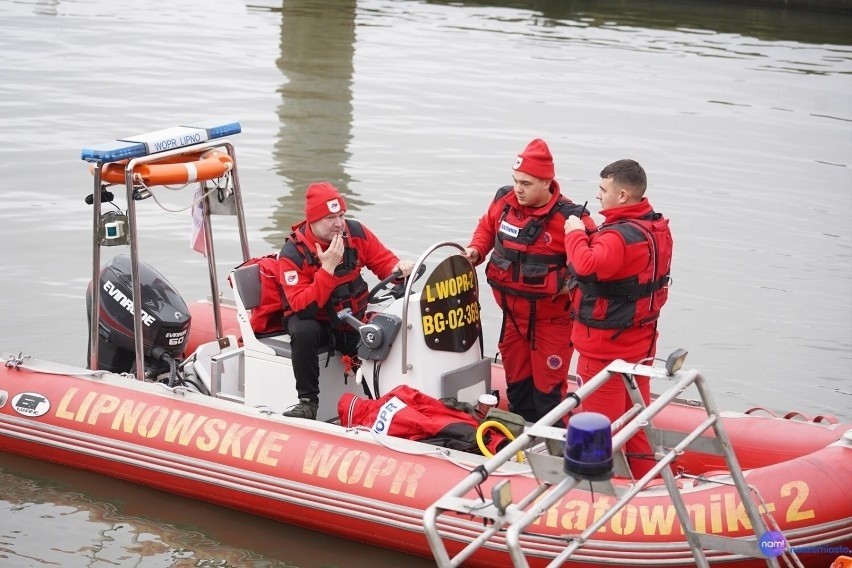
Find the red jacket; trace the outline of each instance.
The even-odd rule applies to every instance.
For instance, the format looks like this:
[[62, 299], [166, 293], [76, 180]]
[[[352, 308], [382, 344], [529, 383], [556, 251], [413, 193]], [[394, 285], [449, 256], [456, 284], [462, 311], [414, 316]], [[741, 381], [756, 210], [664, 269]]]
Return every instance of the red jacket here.
[[643, 198], [640, 203], [601, 211], [606, 220], [597, 230], [589, 234], [585, 231], [573, 230], [563, 237], [575, 286], [572, 293], [572, 341], [579, 352], [589, 357], [601, 359], [621, 358], [634, 363], [655, 353], [659, 312], [667, 297], [673, 243], [668, 220], [654, 211], [647, 199]]
[[[486, 213], [481, 217], [468, 246], [477, 249], [481, 263], [493, 248], [485, 274], [499, 306], [506, 305], [516, 318], [530, 319], [531, 302], [536, 301], [535, 319], [550, 319], [567, 315], [569, 298], [567, 294], [557, 295], [568, 278], [564, 245], [564, 223], [568, 216], [580, 214], [583, 208], [561, 195], [558, 183], [553, 179], [551, 200], [543, 207], [533, 208], [520, 205], [510, 185], [500, 188]], [[586, 211], [583, 218], [590, 230], [596, 227]]]
[[381, 279], [388, 277], [399, 260], [367, 227], [356, 221], [346, 219], [347, 231], [344, 258], [333, 275], [322, 269], [316, 255], [316, 242], [325, 250], [329, 243], [319, 242], [310, 229], [310, 225], [304, 221], [296, 226], [279, 253], [279, 266], [285, 295], [289, 306], [284, 316], [296, 315], [301, 318], [328, 321], [337, 324], [331, 315], [346, 307], [350, 307], [355, 317], [362, 318], [367, 304], [367, 286], [361, 275], [362, 268], [366, 267]]
[[[399, 385], [378, 399], [363, 399], [351, 393], [344, 393], [338, 401], [338, 413], [342, 427], [362, 426], [369, 427], [376, 435], [386, 435], [414, 440], [464, 451], [479, 452], [476, 434], [480, 421], [463, 411], [448, 407], [442, 402], [407, 385]], [[492, 454], [496, 454], [506, 437], [489, 429], [483, 435], [483, 440], [487, 448]]]

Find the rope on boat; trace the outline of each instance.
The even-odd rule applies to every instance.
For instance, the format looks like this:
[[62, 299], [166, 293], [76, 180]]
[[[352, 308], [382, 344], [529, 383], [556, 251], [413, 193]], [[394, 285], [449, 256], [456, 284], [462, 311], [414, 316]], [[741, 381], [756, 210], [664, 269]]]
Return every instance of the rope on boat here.
[[[5, 367], [45, 374], [54, 375], [67, 375], [94, 378], [99, 380], [110, 374], [115, 374], [108, 371], [98, 370], [80, 369], [75, 367], [50, 364], [46, 366], [41, 366], [23, 363], [28, 359], [33, 359], [28, 355], [23, 355], [19, 353], [17, 356], [12, 355], [5, 359]], [[134, 375], [127, 373], [121, 373], [119, 376], [136, 379]]]
[[[453, 457], [451, 450], [447, 448], [437, 447], [433, 447], [427, 450], [404, 449], [400, 447], [396, 447], [390, 442], [391, 436], [377, 434], [367, 427], [359, 426], [355, 426], [347, 428], [347, 432], [366, 432], [372, 434], [375, 440], [388, 449], [392, 451], [412, 455], [436, 455], [445, 459], [454, 465], [470, 473], [474, 471], [478, 466], [468, 462], [465, 462]], [[491, 473], [491, 475], [500, 476], [511, 476], [528, 474], [532, 472], [531, 468], [524, 468], [524, 469], [512, 471], [505, 471], [497, 470]]]
[[158, 385], [165, 390], [173, 394], [185, 397], [189, 394], [201, 394], [199, 392], [188, 387], [182, 385], [170, 386], [164, 383], [157, 381], [159, 382], [153, 383]]
[[9, 359], [6, 360], [5, 365], [8, 368], [13, 368], [18, 369], [22, 364], [24, 359], [29, 358], [29, 356], [23, 356], [21, 351], [17, 356], [11, 355]]
[[[229, 172], [217, 179], [215, 184], [207, 190], [206, 181], [194, 182], [188, 182], [182, 186], [160, 185], [156, 187], [164, 187], [169, 190], [174, 191], [179, 191], [194, 183], [198, 183], [198, 185], [205, 189], [199, 197], [194, 199], [188, 206], [182, 208], [174, 209], [166, 206], [158, 199], [154, 191], [140, 179], [137, 183], [142, 189], [139, 193], [140, 198], [152, 197], [157, 205], [165, 211], [175, 213], [186, 211], [191, 209], [213, 192], [219, 190], [228, 190], [231, 173]], [[222, 179], [226, 180], [223, 186]]]

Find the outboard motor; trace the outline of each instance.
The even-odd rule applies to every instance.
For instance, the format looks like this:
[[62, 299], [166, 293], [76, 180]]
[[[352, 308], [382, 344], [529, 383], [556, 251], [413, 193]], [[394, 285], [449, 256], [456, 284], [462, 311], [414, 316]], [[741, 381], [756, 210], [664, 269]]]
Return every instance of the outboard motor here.
[[[148, 264], [140, 261], [139, 268], [142, 302], [141, 309], [145, 363], [145, 379], [151, 379], [171, 369], [173, 376], [175, 360], [183, 358], [185, 345], [188, 339], [191, 317], [186, 303], [168, 281]], [[114, 372], [135, 372], [134, 313], [131, 260], [129, 255], [121, 254], [116, 256], [105, 265], [100, 274], [98, 290], [100, 309], [99, 341], [97, 369]], [[92, 285], [90, 281], [86, 297], [89, 330], [91, 334], [91, 315]], [[91, 363], [90, 345], [87, 366]]]

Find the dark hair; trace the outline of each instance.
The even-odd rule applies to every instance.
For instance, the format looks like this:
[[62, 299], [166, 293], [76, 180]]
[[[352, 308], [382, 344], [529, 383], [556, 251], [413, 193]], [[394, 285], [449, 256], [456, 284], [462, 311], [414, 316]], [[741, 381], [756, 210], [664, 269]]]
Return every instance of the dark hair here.
[[612, 177], [614, 182], [619, 186], [626, 187], [635, 197], [642, 197], [646, 191], [647, 185], [647, 179], [645, 171], [639, 163], [630, 159], [623, 159], [614, 162], [606, 166], [600, 173], [600, 177], [604, 179]]

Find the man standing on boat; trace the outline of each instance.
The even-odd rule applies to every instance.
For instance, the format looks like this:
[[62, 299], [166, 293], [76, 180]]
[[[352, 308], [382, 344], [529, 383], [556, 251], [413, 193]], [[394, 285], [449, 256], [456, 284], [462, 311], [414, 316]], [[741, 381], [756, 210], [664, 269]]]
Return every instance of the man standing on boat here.
[[[609, 164], [600, 173], [601, 180], [597, 196], [605, 222], [595, 231], [588, 233], [585, 224], [575, 216], [568, 217], [564, 225], [564, 239], [572, 280], [572, 314], [574, 320], [571, 338], [579, 354], [577, 374], [581, 380], [589, 380], [616, 359], [645, 364], [654, 358], [658, 334], [657, 323], [661, 308], [667, 300], [673, 242], [668, 220], [654, 210], [644, 195], [647, 187], [646, 173], [638, 162], [625, 159]], [[634, 405], [621, 376], [613, 376], [601, 387], [582, 401], [582, 410], [602, 413], [614, 421]], [[653, 465], [653, 454], [645, 433], [641, 431], [625, 444], [631, 469], [636, 478], [643, 476]], [[650, 381], [648, 377], [636, 377], [636, 385], [646, 404], [650, 403]]]
[[568, 277], [563, 239], [565, 220], [571, 215], [581, 215], [590, 230], [596, 228], [585, 208], [562, 196], [555, 176], [553, 158], [545, 141], [534, 138], [515, 159], [512, 169], [513, 185], [501, 187], [479, 222], [464, 255], [475, 265], [481, 263], [493, 248], [486, 269], [486, 277], [504, 314], [498, 344], [506, 374], [509, 409], [529, 421], [537, 421], [561, 401], [567, 389], [566, 381], [573, 350], [570, 340], [569, 296], [565, 285]]
[[357, 354], [358, 332], [337, 318], [336, 313], [348, 306], [356, 319], [363, 320], [366, 310], [369, 289], [360, 272], [365, 266], [382, 280], [396, 271], [407, 277], [413, 267], [413, 261], [401, 261], [364, 225], [356, 221], [345, 219], [346, 204], [336, 187], [327, 182], [312, 183], [306, 191], [305, 220], [293, 226], [293, 231], [284, 244], [279, 254], [279, 263], [287, 304], [284, 313], [291, 344], [293, 366], [299, 403], [282, 414], [292, 417], [316, 419], [319, 400], [319, 351], [324, 345], [350, 356]]

